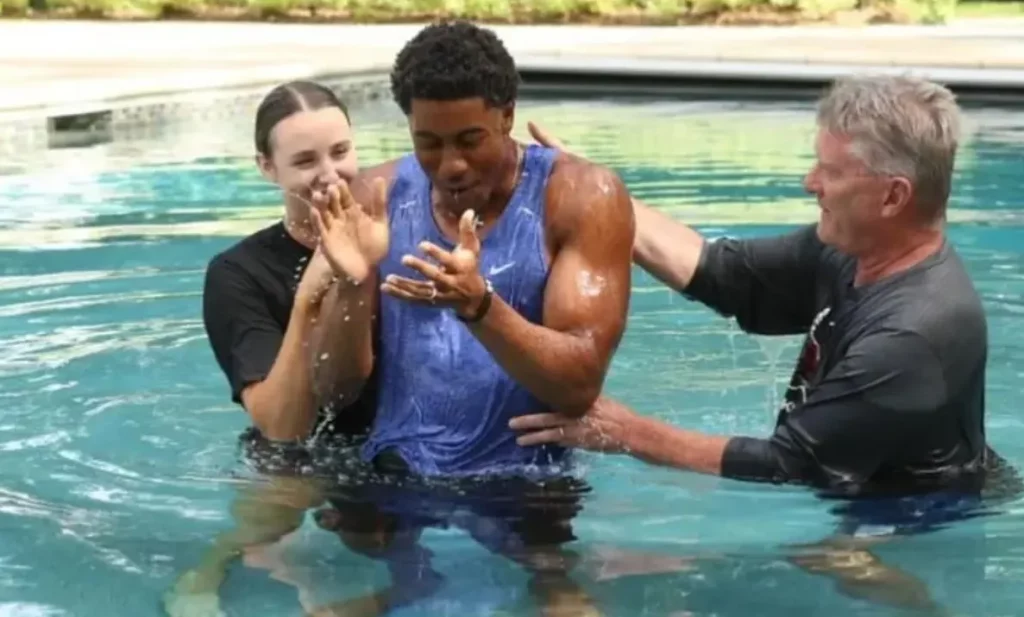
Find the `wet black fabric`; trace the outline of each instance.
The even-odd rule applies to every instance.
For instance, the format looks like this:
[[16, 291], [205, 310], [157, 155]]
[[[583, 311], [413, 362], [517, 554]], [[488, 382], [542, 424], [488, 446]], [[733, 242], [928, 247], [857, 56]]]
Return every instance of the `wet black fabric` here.
[[[311, 250], [295, 240], [280, 222], [251, 234], [211, 259], [206, 274], [203, 295], [203, 318], [208, 339], [217, 362], [229, 382], [232, 401], [241, 404], [241, 391], [248, 385], [261, 381], [268, 375], [280, 350], [293, 308], [297, 286], [312, 254]], [[375, 376], [356, 400], [336, 411], [328, 421], [328, 415], [322, 412], [317, 430], [343, 434], [363, 434], [368, 431], [375, 409]]]
[[874, 495], [943, 489], [975, 491], [982, 485], [992, 454], [987, 446], [984, 426], [987, 325], [982, 303], [956, 251], [950, 244], [911, 269], [869, 285], [854, 287], [855, 260], [821, 243], [813, 225], [782, 236], [744, 240], [723, 238], [706, 244], [694, 278], [684, 293], [737, 322], [748, 333], [771, 335], [805, 334], [805, 340], [780, 410], [774, 432], [769, 438], [735, 437], [728, 443], [723, 462], [723, 476], [747, 480], [809, 484], [838, 495]]

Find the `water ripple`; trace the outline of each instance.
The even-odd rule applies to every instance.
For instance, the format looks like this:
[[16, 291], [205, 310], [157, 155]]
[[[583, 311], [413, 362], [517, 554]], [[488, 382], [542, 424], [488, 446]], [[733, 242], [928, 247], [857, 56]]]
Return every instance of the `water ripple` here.
[[[0, 615], [157, 615], [157, 597], [229, 521], [229, 505], [239, 489], [252, 483], [237, 462], [236, 438], [248, 419], [234, 404], [206, 342], [200, 317], [202, 276], [208, 258], [243, 235], [280, 219], [279, 197], [252, 166], [249, 118], [201, 134], [182, 127], [79, 151], [47, 152], [40, 167], [0, 177], [0, 485], [0, 529], [7, 531], [0, 555]], [[780, 545], [825, 537], [835, 526], [827, 506], [801, 490], [743, 484], [656, 469], [624, 457], [585, 453], [581, 458], [593, 490], [574, 526], [585, 574], [606, 615], [731, 615], [835, 612], [846, 617], [868, 610], [818, 581], [797, 573], [780, 555]], [[712, 237], [777, 232], [814, 219], [817, 210], [800, 185], [812, 157], [812, 110], [808, 105], [711, 102], [615, 103], [593, 100], [549, 103], [523, 102], [517, 109], [520, 137], [531, 118], [554, 130], [576, 150], [617, 170], [635, 194]], [[637, 271], [629, 325], [608, 379], [608, 392], [643, 412], [709, 433], [766, 435], [801, 340], [752, 337]], [[1024, 422], [1015, 411], [1024, 378], [1024, 244], [1024, 211], [1020, 175], [1021, 113], [978, 111], [963, 150], [950, 217], [952, 239], [963, 253], [989, 312], [991, 336], [989, 431], [995, 444], [1010, 460], [1024, 463]], [[975, 617], [1004, 614], [1015, 604], [1011, 581], [1024, 573], [1024, 527], [1020, 502], [1008, 514], [921, 540], [898, 555], [901, 563], [934, 583], [942, 600]], [[451, 594], [407, 614], [526, 613], [519, 570], [482, 552], [458, 534], [436, 530], [428, 538], [451, 579]], [[349, 592], [380, 572], [307, 525], [290, 546], [301, 566], [338, 579], [320, 586], [334, 592]], [[409, 142], [401, 113], [356, 111], [362, 161], [367, 165], [404, 152]], [[229, 593], [235, 614], [295, 613], [295, 595], [246, 570], [231, 582], [246, 593]], [[180, 153], [198, 151], [205, 156], [183, 161]], [[1002, 548], [982, 545], [997, 536]]]

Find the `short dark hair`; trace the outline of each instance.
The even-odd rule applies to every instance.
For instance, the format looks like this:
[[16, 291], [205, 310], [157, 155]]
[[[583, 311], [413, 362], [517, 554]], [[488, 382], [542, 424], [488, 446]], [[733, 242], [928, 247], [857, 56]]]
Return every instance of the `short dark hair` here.
[[305, 110], [313, 111], [329, 107], [337, 107], [342, 111], [348, 121], [351, 122], [347, 105], [329, 88], [313, 81], [298, 80], [276, 86], [263, 99], [257, 109], [255, 117], [255, 145], [257, 152], [269, 157], [273, 151], [270, 142], [270, 135], [274, 127], [283, 120], [295, 113]]
[[445, 20], [425, 27], [410, 40], [397, 55], [391, 74], [391, 87], [393, 98], [407, 116], [410, 112], [413, 98], [445, 101], [481, 97], [489, 106], [505, 106], [515, 101], [518, 93], [519, 77], [514, 60], [498, 37], [491, 31], [462, 20], [450, 21]]

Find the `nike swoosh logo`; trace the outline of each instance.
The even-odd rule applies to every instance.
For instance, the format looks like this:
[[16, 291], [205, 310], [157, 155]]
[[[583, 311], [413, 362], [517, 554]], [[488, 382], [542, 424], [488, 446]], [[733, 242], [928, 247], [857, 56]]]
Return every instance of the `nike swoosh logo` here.
[[494, 276], [499, 274], [510, 268], [515, 265], [515, 262], [511, 262], [500, 266], [492, 266], [489, 271], [489, 276]]

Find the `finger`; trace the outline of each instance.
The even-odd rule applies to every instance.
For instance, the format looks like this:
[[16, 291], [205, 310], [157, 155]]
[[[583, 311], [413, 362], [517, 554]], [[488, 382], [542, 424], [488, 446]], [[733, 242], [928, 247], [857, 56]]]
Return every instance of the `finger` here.
[[399, 299], [420, 301], [422, 299], [417, 295], [412, 293], [405, 289], [386, 281], [387, 282], [382, 283], [380, 287], [381, 292]]
[[376, 219], [380, 220], [386, 218], [387, 212], [387, 198], [388, 188], [386, 179], [379, 177], [374, 180], [374, 197], [371, 215]]
[[518, 416], [510, 420], [509, 427], [514, 430], [536, 430], [563, 426], [568, 423], [563, 416], [555, 413], [540, 413]]
[[428, 241], [424, 241], [420, 243], [418, 248], [431, 258], [438, 262], [442, 268], [448, 271], [457, 271], [457, 261], [451, 253]]
[[330, 216], [325, 220], [320, 211], [314, 207], [310, 207], [310, 216], [321, 239], [327, 235], [330, 229], [331, 221]]
[[340, 202], [339, 188], [335, 185], [330, 185], [326, 188], [327, 204], [325, 211], [338, 218], [342, 217], [342, 210]]
[[477, 224], [477, 219], [475, 213], [472, 209], [468, 209], [463, 214], [460, 220], [459, 227], [459, 245], [464, 248], [478, 254], [480, 247], [480, 243], [476, 232]]
[[548, 429], [533, 432], [517, 437], [516, 441], [519, 446], [530, 446], [546, 444], [558, 444], [563, 445], [564, 433], [558, 428]]
[[535, 123], [531, 121], [528, 121], [528, 131], [535, 140], [542, 145], [561, 150], [565, 150], [565, 146], [563, 142], [550, 134], [541, 128]]
[[345, 210], [358, 206], [357, 202], [352, 194], [347, 182], [342, 179], [337, 184], [333, 185], [337, 191], [339, 204], [342, 209]]
[[394, 287], [415, 295], [420, 296], [425, 298], [433, 294], [433, 290], [436, 286], [429, 281], [416, 280], [391, 274], [384, 281]]
[[311, 204], [317, 208], [322, 209], [326, 206], [327, 203], [326, 194], [322, 191], [315, 189], [311, 189], [310, 196], [310, 200]]
[[381, 291], [393, 297], [408, 301], [424, 304], [435, 304], [440, 300], [440, 295], [431, 291], [410, 289], [386, 280], [380, 287]]
[[431, 281], [435, 282], [438, 285], [446, 287], [455, 287], [455, 281], [453, 276], [441, 270], [438, 266], [411, 255], [404, 255], [401, 261], [402, 264], [418, 272]]

